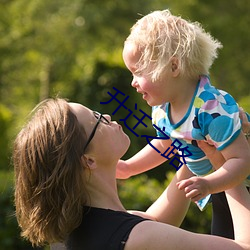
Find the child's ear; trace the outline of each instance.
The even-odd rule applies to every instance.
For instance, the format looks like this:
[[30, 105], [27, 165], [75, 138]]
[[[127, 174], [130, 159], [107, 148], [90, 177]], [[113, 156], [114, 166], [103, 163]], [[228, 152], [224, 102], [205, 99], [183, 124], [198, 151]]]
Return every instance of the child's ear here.
[[175, 72], [177, 69], [178, 68], [176, 64], [174, 63], [173, 62], [171, 66], [172, 72]]
[[174, 57], [171, 59], [171, 69], [174, 77], [178, 76], [180, 72], [179, 66], [179, 62], [178, 58]]

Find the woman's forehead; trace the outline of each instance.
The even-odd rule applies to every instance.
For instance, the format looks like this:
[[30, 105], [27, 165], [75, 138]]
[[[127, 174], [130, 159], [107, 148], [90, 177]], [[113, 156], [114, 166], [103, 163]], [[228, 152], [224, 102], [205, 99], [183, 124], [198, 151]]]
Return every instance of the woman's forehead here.
[[71, 103], [68, 103], [70, 108], [76, 115], [80, 113], [85, 113], [86, 111], [86, 115], [88, 113], [91, 113], [91, 110], [81, 104], [77, 103], [69, 102]]
[[94, 118], [92, 110], [78, 103], [69, 103], [69, 106], [71, 110], [76, 116], [80, 124], [84, 126], [85, 128], [87, 127], [89, 122], [93, 121]]

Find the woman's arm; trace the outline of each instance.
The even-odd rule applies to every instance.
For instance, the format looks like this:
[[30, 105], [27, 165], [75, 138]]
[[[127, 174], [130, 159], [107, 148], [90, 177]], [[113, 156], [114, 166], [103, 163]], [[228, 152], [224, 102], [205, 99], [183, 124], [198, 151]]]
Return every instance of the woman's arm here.
[[215, 169], [217, 170], [218, 169], [225, 163], [225, 159], [221, 153], [213, 146], [204, 141], [197, 141], [197, 143], [199, 147], [206, 155], [214, 168]]
[[229, 205], [232, 215], [235, 228], [235, 240], [232, 240], [216, 236], [198, 234], [189, 232], [166, 224], [152, 221], [145, 221], [138, 224], [134, 227], [125, 246], [125, 250], [142, 250], [146, 249], [163, 250], [180, 250], [187, 249], [198, 250], [202, 249], [205, 250], [216, 249], [245, 250], [250, 249], [249, 225], [250, 225], [250, 198], [245, 187], [241, 185], [230, 190], [226, 191]]
[[248, 244], [250, 248], [250, 235], [249, 231], [250, 219], [250, 196], [248, 191], [246, 187], [243, 184], [233, 188], [225, 191], [229, 205], [232, 216], [234, 228], [235, 238], [235, 240]]

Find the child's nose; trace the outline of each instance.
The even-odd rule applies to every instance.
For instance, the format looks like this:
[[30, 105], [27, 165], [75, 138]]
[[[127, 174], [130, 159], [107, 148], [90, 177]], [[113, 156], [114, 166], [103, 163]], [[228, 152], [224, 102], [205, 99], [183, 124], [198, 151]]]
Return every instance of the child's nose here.
[[138, 85], [138, 84], [135, 78], [133, 78], [131, 84], [132, 87], [136, 88]]

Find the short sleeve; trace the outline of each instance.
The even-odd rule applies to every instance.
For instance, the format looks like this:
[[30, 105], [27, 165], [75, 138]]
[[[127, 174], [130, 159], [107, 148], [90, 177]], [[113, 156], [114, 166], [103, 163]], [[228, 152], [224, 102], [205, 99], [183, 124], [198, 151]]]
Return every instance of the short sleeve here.
[[199, 110], [198, 115], [198, 122], [202, 133], [210, 144], [214, 145], [218, 150], [222, 150], [232, 143], [236, 139], [240, 133], [241, 129], [241, 122], [240, 122], [238, 105], [237, 104], [231, 95], [224, 91], [218, 90], [212, 87], [213, 92], [209, 90], [202, 93], [199, 98], [203, 100], [203, 104]]

